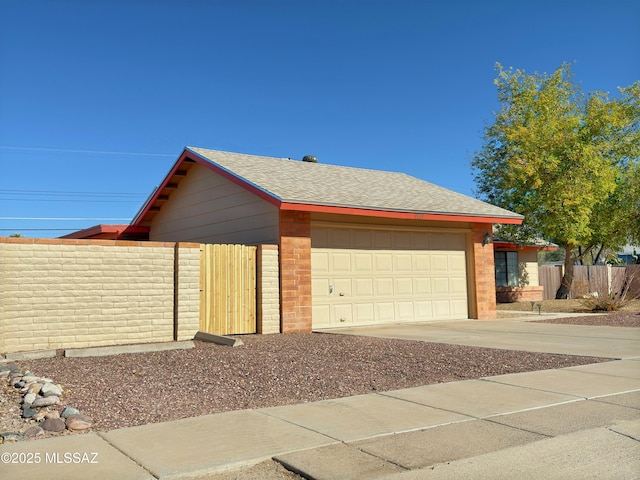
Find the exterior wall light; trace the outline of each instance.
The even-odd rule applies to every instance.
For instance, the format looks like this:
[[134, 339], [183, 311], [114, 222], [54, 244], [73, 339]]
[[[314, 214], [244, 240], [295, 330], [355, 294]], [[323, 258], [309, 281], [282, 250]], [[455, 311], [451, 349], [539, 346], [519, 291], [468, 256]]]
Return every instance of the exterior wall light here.
[[485, 233], [485, 234], [482, 241], [482, 245], [483, 247], [488, 244], [491, 243], [491, 236], [489, 233]]

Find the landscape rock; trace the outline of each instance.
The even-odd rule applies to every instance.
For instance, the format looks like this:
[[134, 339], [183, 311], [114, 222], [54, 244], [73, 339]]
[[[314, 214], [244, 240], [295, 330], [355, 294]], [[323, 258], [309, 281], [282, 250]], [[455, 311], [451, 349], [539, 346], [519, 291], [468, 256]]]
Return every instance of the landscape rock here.
[[68, 406], [66, 406], [62, 411], [60, 415], [61, 417], [66, 419], [67, 418], [71, 415], [81, 414], [80, 413], [80, 411], [72, 407]]
[[3, 443], [11, 443], [15, 442], [22, 441], [25, 439], [24, 435], [20, 434], [16, 432], [2, 432], [1, 434], [0, 432], [0, 437], [3, 441]]
[[62, 391], [61, 387], [53, 383], [49, 382], [47, 382], [42, 386], [40, 390], [40, 394], [44, 397], [54, 396], [58, 396], [58, 397], [62, 395]]
[[35, 400], [36, 400], [37, 396], [35, 393], [27, 393], [23, 398], [23, 405], [32, 405]]
[[38, 413], [37, 411], [31, 408], [27, 407], [28, 408], [24, 408], [22, 412], [22, 418], [28, 419], [26, 418], [31, 418]]
[[66, 418], [66, 427], [70, 430], [85, 430], [90, 429], [93, 423], [91, 419], [81, 414], [73, 414]]
[[60, 403], [59, 397], [52, 395], [53, 396], [35, 398], [37, 399], [30, 405], [33, 407], [40, 407], [56, 405]]
[[32, 420], [40, 422], [41, 421], [45, 418], [47, 412], [45, 411], [41, 411], [32, 417]]
[[60, 432], [66, 429], [65, 421], [59, 418], [46, 418], [41, 424], [41, 428], [46, 431], [56, 432]]
[[30, 439], [41, 437], [45, 435], [45, 433], [43, 429], [39, 426], [33, 426], [26, 430], [23, 434], [24, 437]]
[[46, 419], [59, 418], [60, 418], [60, 414], [59, 412], [54, 410], [46, 413], [45, 416]]
[[32, 393], [37, 394], [40, 392], [42, 385], [43, 384], [37, 383], [33, 383], [28, 389], [28, 393]]

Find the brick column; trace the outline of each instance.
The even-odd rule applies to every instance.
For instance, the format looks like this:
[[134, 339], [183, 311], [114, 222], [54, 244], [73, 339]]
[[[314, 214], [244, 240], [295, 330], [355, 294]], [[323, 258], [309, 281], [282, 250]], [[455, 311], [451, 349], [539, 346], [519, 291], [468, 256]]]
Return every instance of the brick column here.
[[475, 294], [472, 298], [472, 303], [470, 311], [470, 317], [480, 319], [491, 319], [496, 318], [496, 305], [495, 272], [493, 243], [482, 245], [483, 239], [486, 233], [492, 234], [492, 224], [474, 224], [472, 231], [471, 237], [473, 260], [473, 286], [475, 290]]
[[280, 287], [281, 309], [281, 333], [310, 332], [312, 328], [311, 260], [310, 212], [281, 211], [279, 227], [280, 243]]

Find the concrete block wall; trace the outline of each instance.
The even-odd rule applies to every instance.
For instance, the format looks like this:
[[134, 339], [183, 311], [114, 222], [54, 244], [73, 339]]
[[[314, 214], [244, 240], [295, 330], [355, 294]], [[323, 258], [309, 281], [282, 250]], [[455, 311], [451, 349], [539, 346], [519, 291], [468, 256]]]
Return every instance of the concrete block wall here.
[[[171, 341], [176, 335], [180, 338], [193, 338], [199, 319], [199, 245], [158, 242], [137, 242], [125, 241], [0, 238], [0, 353], [36, 350]], [[174, 317], [177, 313], [180, 323], [174, 329]], [[177, 279], [178, 287], [173, 291]]]
[[279, 257], [277, 245], [259, 245], [257, 252], [257, 297], [258, 321], [257, 332], [263, 334], [280, 333], [280, 297], [279, 274]]
[[175, 294], [174, 317], [175, 325], [174, 339], [180, 341], [193, 339], [199, 328], [200, 296], [200, 244], [179, 242], [175, 247], [175, 283], [176, 287]]

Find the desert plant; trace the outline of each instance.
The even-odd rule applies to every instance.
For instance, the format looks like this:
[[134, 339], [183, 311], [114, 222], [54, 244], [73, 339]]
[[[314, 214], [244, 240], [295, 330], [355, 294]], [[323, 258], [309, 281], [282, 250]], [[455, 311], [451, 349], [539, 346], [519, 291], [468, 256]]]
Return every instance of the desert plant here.
[[597, 285], [596, 291], [589, 293], [582, 298], [582, 303], [584, 307], [594, 311], [617, 311], [624, 307], [636, 299], [640, 298], [640, 293], [631, 289], [636, 278], [640, 273], [640, 268], [621, 267], [622, 274], [616, 276], [614, 284], [610, 287], [608, 285]]

